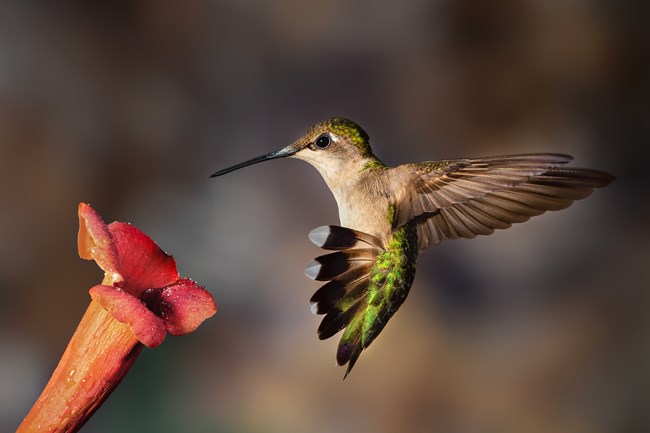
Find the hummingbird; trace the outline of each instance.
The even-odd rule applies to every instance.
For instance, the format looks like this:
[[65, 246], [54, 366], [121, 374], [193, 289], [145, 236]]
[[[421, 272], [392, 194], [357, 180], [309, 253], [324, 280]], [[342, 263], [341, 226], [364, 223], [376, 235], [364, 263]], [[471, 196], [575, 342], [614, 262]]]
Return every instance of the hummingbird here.
[[550, 210], [560, 210], [590, 195], [594, 188], [607, 187], [616, 177], [602, 171], [565, 167], [573, 158], [565, 154], [545, 153], [451, 159], [387, 166], [374, 155], [369, 144], [369, 136], [356, 122], [340, 117], [334, 117], [316, 124], [291, 145], [216, 172], [210, 177], [216, 177], [253, 164], [279, 158], [293, 158], [305, 161], [316, 168], [333, 194], [338, 207], [340, 224], [318, 227], [308, 234], [312, 242], [330, 253], [317, 257], [306, 266], [305, 275], [312, 279], [326, 282], [311, 298], [312, 313], [325, 315], [317, 331], [319, 339], [326, 339], [343, 330], [336, 353], [337, 365], [347, 365], [346, 378], [363, 351], [371, 344], [406, 299], [414, 279], [418, 253], [445, 240], [492, 234], [495, 229], [504, 229]]

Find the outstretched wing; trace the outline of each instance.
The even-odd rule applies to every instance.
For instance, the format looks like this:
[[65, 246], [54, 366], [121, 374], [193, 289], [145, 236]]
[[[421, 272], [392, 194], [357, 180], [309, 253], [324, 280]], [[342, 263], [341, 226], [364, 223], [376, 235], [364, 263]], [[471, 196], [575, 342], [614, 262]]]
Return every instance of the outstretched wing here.
[[573, 201], [587, 197], [595, 188], [604, 187], [616, 178], [608, 174], [594, 170], [561, 167], [573, 159], [569, 155], [553, 154], [524, 154], [516, 155], [428, 162], [402, 165], [391, 170], [392, 185], [399, 185], [395, 191], [396, 203], [395, 226], [400, 227], [412, 221], [416, 221], [420, 251], [447, 239], [467, 238], [494, 233], [494, 229], [504, 229], [550, 210], [558, 210], [568, 207]]

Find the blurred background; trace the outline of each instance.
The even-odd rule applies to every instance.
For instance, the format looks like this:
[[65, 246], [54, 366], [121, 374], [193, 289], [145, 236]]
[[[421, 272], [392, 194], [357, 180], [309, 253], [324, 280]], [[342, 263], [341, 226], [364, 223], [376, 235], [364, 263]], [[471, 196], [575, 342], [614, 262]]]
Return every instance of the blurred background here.
[[[0, 6], [0, 255], [0, 431], [13, 431], [41, 392], [89, 302], [88, 289], [102, 280], [99, 267], [76, 256], [77, 203], [88, 202], [107, 220], [130, 221], [176, 257], [181, 275], [192, 277], [213, 293], [220, 311], [196, 332], [144, 352], [124, 381], [82, 431], [89, 432], [423, 432], [468, 433], [550, 432], [595, 433], [648, 431], [649, 371], [650, 206], [646, 169], [649, 156], [647, 39], [648, 7], [644, 2], [502, 0], [304, 1], [117, 1], [109, 2], [2, 0]], [[335, 202], [316, 171], [301, 161], [281, 160], [251, 167], [217, 179], [207, 179], [217, 169], [288, 145], [314, 123], [334, 115], [352, 118], [368, 130], [375, 153], [388, 164], [447, 158], [530, 152], [561, 152], [575, 156], [573, 165], [602, 169], [618, 176], [616, 183], [562, 212], [552, 212], [492, 236], [444, 243], [422, 254], [409, 298], [345, 381], [334, 359], [338, 337], [321, 342], [315, 336], [320, 317], [311, 315], [308, 300], [319, 285], [303, 276], [304, 264], [322, 252], [306, 239], [312, 227], [339, 222]]]

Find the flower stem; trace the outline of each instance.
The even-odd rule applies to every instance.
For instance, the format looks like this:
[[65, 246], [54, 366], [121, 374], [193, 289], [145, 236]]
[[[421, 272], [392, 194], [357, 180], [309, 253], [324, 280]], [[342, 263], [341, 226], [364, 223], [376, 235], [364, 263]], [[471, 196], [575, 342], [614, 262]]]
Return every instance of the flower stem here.
[[117, 386], [139, 354], [143, 346], [136, 338], [127, 325], [117, 321], [97, 301], [92, 301], [80, 322], [51, 378], [40, 396], [15, 433], [40, 432], [77, 432]]

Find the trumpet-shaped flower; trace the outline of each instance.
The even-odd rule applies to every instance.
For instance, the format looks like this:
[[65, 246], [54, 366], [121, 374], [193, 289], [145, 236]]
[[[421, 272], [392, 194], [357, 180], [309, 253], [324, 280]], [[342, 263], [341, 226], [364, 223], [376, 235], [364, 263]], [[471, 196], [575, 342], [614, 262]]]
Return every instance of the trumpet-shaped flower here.
[[96, 211], [83, 202], [78, 208], [79, 220], [78, 250], [81, 258], [94, 260], [104, 272], [103, 283], [90, 288], [91, 302], [50, 380], [41, 395], [16, 432], [73, 432], [78, 430], [120, 382], [142, 349], [142, 345], [153, 348], [162, 342], [166, 334], [183, 335], [193, 331], [206, 319], [217, 311], [212, 295], [193, 281], [179, 276], [173, 257], [165, 253], [146, 235], [130, 224], [116, 222], [106, 225]]

